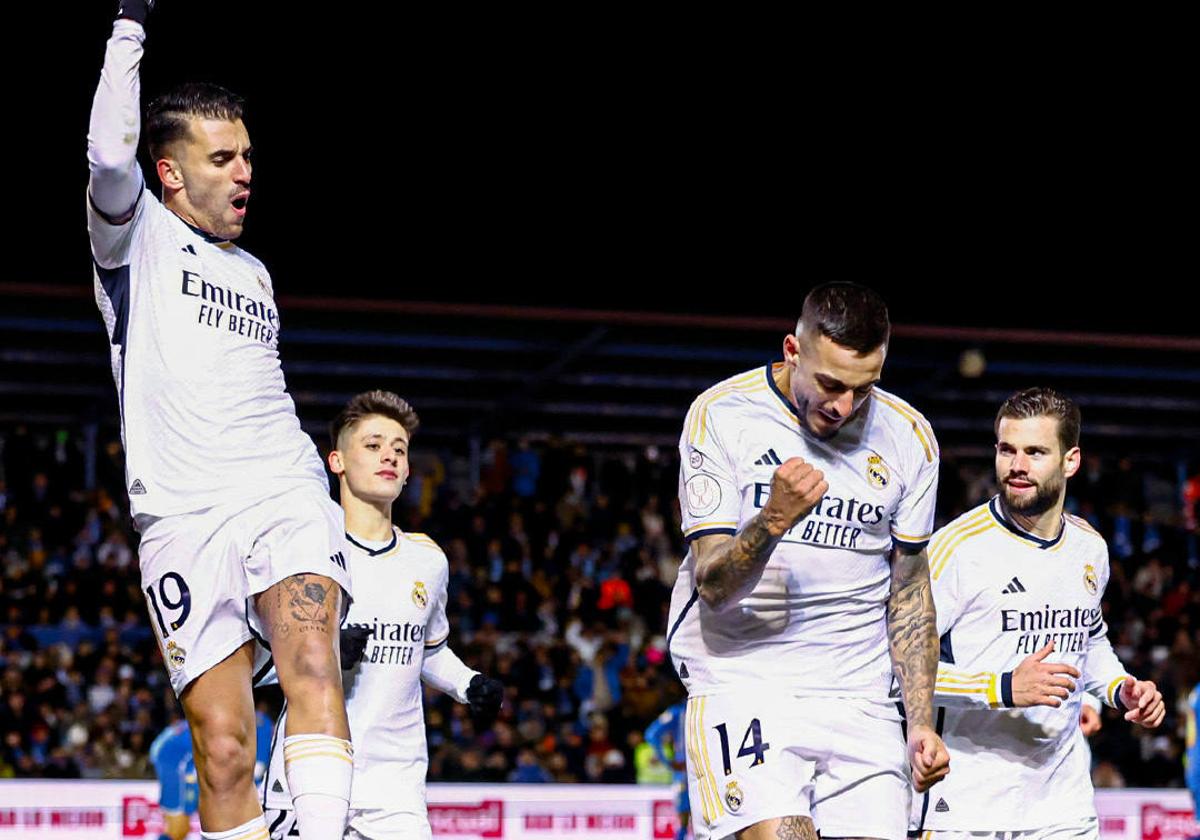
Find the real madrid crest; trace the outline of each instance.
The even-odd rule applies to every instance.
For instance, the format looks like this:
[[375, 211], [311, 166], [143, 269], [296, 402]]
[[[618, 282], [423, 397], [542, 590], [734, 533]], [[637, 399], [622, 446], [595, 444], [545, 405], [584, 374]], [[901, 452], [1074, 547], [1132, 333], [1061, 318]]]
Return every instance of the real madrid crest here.
[[173, 641], [168, 641], [166, 647], [166, 656], [169, 667], [173, 670], [178, 670], [185, 665], [186, 650], [178, 645]]
[[1089, 594], [1095, 595], [1098, 591], [1098, 582], [1095, 570], [1091, 564], [1086, 564], [1084, 570], [1083, 580], [1085, 588]]
[[877, 489], [882, 490], [886, 488], [890, 482], [890, 472], [880, 456], [876, 455], [870, 455], [867, 460], [866, 476], [871, 485]]
[[744, 793], [736, 781], [730, 781], [727, 785], [725, 796], [725, 802], [730, 812], [736, 813], [742, 805], [744, 800]]
[[412, 593], [412, 600], [418, 607], [424, 609], [428, 604], [428, 595], [423, 582], [416, 581]]

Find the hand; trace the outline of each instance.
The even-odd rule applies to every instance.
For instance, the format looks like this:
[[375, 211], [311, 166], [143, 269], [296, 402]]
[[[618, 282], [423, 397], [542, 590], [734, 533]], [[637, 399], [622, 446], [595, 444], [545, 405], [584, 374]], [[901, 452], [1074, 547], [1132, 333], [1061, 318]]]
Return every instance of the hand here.
[[351, 670], [361, 658], [368, 640], [374, 633], [374, 629], [361, 625], [350, 624], [341, 629], [339, 646], [340, 652], [340, 664], [342, 670]]
[[1102, 726], [1102, 719], [1099, 712], [1085, 703], [1081, 708], [1079, 724], [1084, 736], [1089, 737], [1099, 731]]
[[147, 17], [154, 4], [155, 0], [120, 0], [118, 11], [116, 17], [119, 19], [124, 18], [136, 21], [144, 26]]
[[813, 510], [829, 489], [822, 472], [798, 457], [789, 459], [776, 469], [772, 477], [771, 492], [763, 511], [763, 515], [773, 535], [778, 536], [784, 533]]
[[501, 707], [504, 694], [503, 685], [499, 681], [477, 673], [472, 678], [468, 686], [466, 693], [472, 716], [478, 721], [489, 722], [495, 718]]
[[1012, 690], [1013, 702], [1016, 707], [1024, 707], [1040, 705], [1058, 707], [1077, 686], [1069, 677], [1080, 678], [1079, 670], [1069, 664], [1043, 661], [1054, 651], [1055, 645], [1052, 639], [1042, 648], [1022, 661], [1012, 673]]
[[1165, 705], [1161, 694], [1154, 682], [1137, 680], [1127, 675], [1119, 690], [1119, 695], [1122, 703], [1128, 710], [1124, 716], [1126, 720], [1150, 729], [1155, 728], [1161, 724], [1165, 716]]
[[915, 726], [909, 728], [907, 745], [914, 786], [918, 793], [923, 793], [946, 776], [949, 772], [949, 755], [943, 741], [933, 730], [926, 726]]

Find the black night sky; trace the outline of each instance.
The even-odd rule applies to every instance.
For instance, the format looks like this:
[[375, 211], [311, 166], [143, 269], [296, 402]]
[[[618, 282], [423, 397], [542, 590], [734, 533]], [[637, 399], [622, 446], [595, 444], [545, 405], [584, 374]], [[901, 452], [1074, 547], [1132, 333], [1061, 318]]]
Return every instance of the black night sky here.
[[[245, 96], [257, 163], [244, 246], [267, 263], [279, 293], [793, 316], [805, 289], [826, 279], [857, 279], [883, 290], [897, 322], [1197, 335], [1190, 300], [1195, 280], [1194, 223], [1182, 200], [1196, 185], [1174, 109], [1156, 109], [1146, 94], [1102, 77], [1075, 89], [1066, 108], [1055, 84], [1020, 75], [956, 81], [950, 71], [937, 88], [905, 89], [887, 74], [848, 71], [812, 73], [812, 62], [746, 44], [690, 46], [681, 38], [652, 38], [633, 21], [442, 20], [373, 19], [370, 3], [299, 19], [296, 4], [197, 4], [167, 1], [151, 16], [143, 74], [143, 100], [182, 80], [222, 83]], [[31, 155], [8, 162], [34, 209], [28, 226], [44, 257], [6, 280], [91, 285], [83, 208], [86, 124], [111, 18], [108, 5], [58, 7], [73, 18], [45, 27], [53, 79], [22, 92]]]

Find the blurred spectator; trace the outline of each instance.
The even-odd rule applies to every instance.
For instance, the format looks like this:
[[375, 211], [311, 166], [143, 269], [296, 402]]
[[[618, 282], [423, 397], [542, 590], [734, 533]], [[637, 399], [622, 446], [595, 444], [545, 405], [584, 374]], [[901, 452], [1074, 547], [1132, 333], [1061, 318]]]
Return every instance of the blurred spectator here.
[[[641, 452], [599, 455], [554, 439], [543, 444], [496, 440], [486, 446], [478, 487], [470, 486], [468, 466], [448, 453], [422, 452], [397, 517], [403, 528], [428, 532], [447, 553], [452, 644], [469, 664], [503, 679], [507, 700], [495, 727], [477, 732], [463, 706], [436, 692], [427, 696], [431, 781], [626, 782], [651, 774], [640, 732], [681, 690], [666, 653], [666, 610], [684, 549], [673, 492], [677, 470], [672, 453], [649, 447]], [[77, 435], [18, 427], [6, 430], [0, 485], [0, 618], [0, 776], [85, 777], [148, 777], [147, 741], [179, 713], [149, 624], [136, 559], [137, 535], [129, 526], [119, 441], [101, 441], [96, 467], [97, 487], [86, 489]], [[1068, 505], [1108, 536], [1115, 552], [1104, 607], [1114, 646], [1132, 671], [1158, 682], [1168, 700], [1168, 720], [1155, 734], [1128, 726], [1113, 710], [1093, 743], [1097, 786], [1182, 785], [1183, 700], [1200, 675], [1200, 603], [1193, 529], [1200, 478], [1178, 489], [1128, 458], [1117, 464], [1090, 456], [1069, 489]], [[946, 458], [938, 524], [994, 494], [990, 463]], [[1160, 510], [1171, 498], [1177, 499], [1171, 518]]]

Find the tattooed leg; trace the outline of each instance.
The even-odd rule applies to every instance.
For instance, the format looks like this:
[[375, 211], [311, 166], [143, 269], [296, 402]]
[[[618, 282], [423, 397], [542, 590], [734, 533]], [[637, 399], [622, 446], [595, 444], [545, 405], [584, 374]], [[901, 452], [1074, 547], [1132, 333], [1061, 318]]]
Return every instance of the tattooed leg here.
[[798, 816], [787, 817], [764, 820], [736, 833], [736, 840], [817, 840], [818, 836], [811, 818]]
[[301, 574], [286, 578], [257, 596], [255, 604], [268, 637], [280, 683], [288, 703], [287, 733], [322, 733], [348, 739], [349, 733], [345, 713], [337, 644], [341, 610], [341, 588], [329, 578], [314, 574]]

